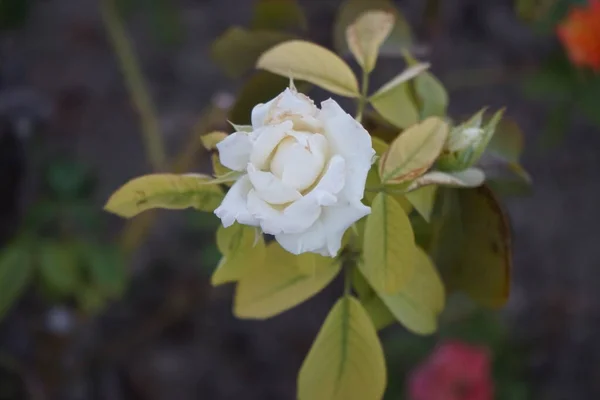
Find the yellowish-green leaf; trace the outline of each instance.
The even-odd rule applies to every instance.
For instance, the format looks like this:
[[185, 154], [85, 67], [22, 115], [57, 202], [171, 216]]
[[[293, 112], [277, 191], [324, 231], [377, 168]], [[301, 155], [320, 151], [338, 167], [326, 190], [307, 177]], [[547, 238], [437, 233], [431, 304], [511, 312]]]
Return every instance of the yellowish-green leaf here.
[[221, 253], [222, 257], [218, 265], [211, 278], [211, 284], [215, 286], [230, 282], [234, 282], [240, 280], [250, 270], [256, 266], [264, 263], [266, 255], [266, 247], [262, 234], [258, 233], [256, 228], [236, 223], [227, 228], [220, 226], [216, 234], [217, 243], [217, 247]]
[[380, 138], [376, 137], [372, 137], [372, 146], [375, 151], [377, 156], [380, 157], [386, 152], [390, 145]]
[[356, 21], [347, 28], [346, 35], [348, 45], [352, 53], [365, 72], [371, 72], [375, 66], [380, 48], [391, 32], [393, 28], [395, 19], [393, 14], [389, 12], [377, 10], [372, 10], [360, 15]]
[[144, 211], [157, 208], [170, 209], [183, 209], [192, 207], [202, 211], [213, 211], [221, 202], [223, 198], [223, 193], [220, 187], [213, 183], [210, 177], [202, 175], [153, 174], [135, 178], [124, 185], [112, 195], [105, 206], [106, 210], [123, 217], [130, 218]]
[[[230, 121], [227, 122], [233, 127], [235, 132], [251, 132], [254, 130], [253, 129], [252, 125], [242, 125], [236, 124]], [[256, 102], [255, 105], [259, 103], [257, 102]]]
[[271, 29], [275, 30], [296, 29], [307, 30], [307, 24], [306, 16], [297, 1], [293, 0], [259, 0], [254, 7], [254, 16], [251, 24], [254, 29]]
[[322, 290], [339, 273], [340, 265], [338, 261], [328, 257], [328, 262], [317, 262], [318, 268], [314, 273], [308, 274], [305, 266], [299, 266], [298, 257], [286, 251], [276, 242], [272, 242], [267, 246], [265, 262], [261, 265], [252, 265], [252, 273], [245, 276], [238, 282], [235, 298], [234, 313], [239, 318], [264, 319], [274, 316], [303, 302]]
[[212, 150], [216, 149], [216, 145], [228, 136], [227, 133], [220, 131], [214, 131], [207, 134], [201, 136], [201, 141], [205, 149]]
[[425, 335], [433, 333], [437, 330], [439, 314], [443, 311], [445, 303], [445, 290], [438, 272], [428, 255], [421, 249], [415, 246], [413, 250], [414, 254], [413, 260], [414, 266], [414, 272], [409, 283], [398, 294], [390, 295], [379, 292], [378, 295], [389, 310], [407, 329], [415, 333]]
[[388, 150], [380, 160], [379, 165], [379, 170], [383, 183], [399, 183], [411, 181], [424, 174], [431, 166], [440, 153], [446, 140], [448, 133], [448, 125], [442, 120], [435, 117], [431, 117], [422, 122], [407, 129], [393, 141]]
[[339, 56], [327, 49], [311, 42], [299, 40], [291, 40], [275, 46], [262, 54], [257, 63], [257, 67], [282, 76], [307, 81], [339, 95], [351, 97], [355, 97], [359, 95], [357, 79], [351, 69]]
[[298, 400], [380, 400], [383, 396], [387, 379], [387, 374], [383, 350], [372, 321], [358, 300], [351, 296], [345, 296], [336, 303], [327, 317], [310, 350], [301, 368], [298, 379]]
[[433, 171], [426, 173], [412, 182], [407, 191], [412, 191], [422, 187], [426, 187], [430, 185], [436, 185], [461, 188], [462, 187], [477, 187], [483, 184], [485, 180], [485, 175], [479, 168], [469, 168], [465, 170], [449, 173], [450, 172]]
[[[220, 163], [220, 159], [218, 154], [212, 154], [211, 157], [212, 164], [213, 168], [213, 172], [215, 176], [229, 176], [229, 174], [233, 171], [228, 168], [224, 166]], [[228, 182], [224, 182], [224, 184], [228, 184]]]
[[395, 23], [390, 34], [383, 44], [380, 49], [380, 55], [387, 56], [399, 56], [402, 50], [411, 45], [412, 40], [411, 30], [410, 26], [404, 17], [390, 0], [347, 0], [341, 5], [335, 22], [333, 35], [334, 37], [334, 46], [336, 51], [341, 54], [346, 55], [349, 49], [346, 40], [346, 32], [348, 27], [362, 14], [368, 11], [375, 10], [379, 10], [391, 13], [394, 17]]
[[385, 328], [390, 325], [396, 322], [396, 318], [382, 300], [377, 295], [373, 295], [367, 300], [363, 302], [365, 310], [370, 317], [372, 321], [374, 326], [378, 331]]
[[392, 294], [398, 292], [408, 283], [413, 273], [413, 260], [415, 243], [412, 228], [409, 219], [401, 205], [394, 199], [383, 193], [378, 193], [373, 202], [371, 213], [367, 218], [365, 230], [363, 249], [363, 262], [360, 267], [363, 274], [377, 292]]
[[[434, 75], [429, 72], [424, 72], [414, 79], [414, 89], [419, 100], [421, 111], [421, 119], [424, 119], [433, 116], [445, 117], [449, 99], [448, 100], [448, 95], [444, 87], [438, 79]], [[408, 52], [405, 52], [405, 59], [408, 65], [412, 67], [419, 65], [419, 62], [413, 58]]]
[[464, 291], [480, 304], [491, 307], [502, 307], [508, 299], [510, 288], [510, 279], [512, 260], [512, 253], [510, 231], [505, 215], [499, 203], [489, 188], [482, 186], [478, 188], [458, 191], [460, 206], [460, 214], [464, 235], [459, 259], [452, 271], [448, 275], [452, 289]]
[[268, 49], [277, 44], [294, 38], [294, 36], [288, 33], [265, 30], [256, 30], [250, 31], [240, 27], [231, 27], [213, 43], [211, 50], [211, 55], [213, 59], [226, 73], [232, 77], [238, 77], [251, 69], [261, 54]]
[[405, 195], [406, 198], [423, 218], [428, 222], [430, 222], [431, 215], [434, 207], [437, 189], [437, 185], [429, 185], [407, 193]]
[[370, 103], [379, 114], [388, 122], [399, 128], [405, 128], [414, 124], [419, 121], [419, 113], [417, 107], [411, 94], [409, 84], [407, 83], [401, 83], [375, 94], [369, 98]]
[[0, 254], [0, 320], [4, 317], [7, 312], [18, 299], [29, 283], [33, 270], [33, 253], [29, 247], [24, 243], [17, 242], [11, 243], [5, 246]]
[[406, 83], [428, 69], [431, 65], [428, 63], [417, 63], [417, 64], [410, 66], [387, 83], [385, 84], [370, 97], [373, 99], [384, 95], [390, 91], [394, 90], [398, 86]]

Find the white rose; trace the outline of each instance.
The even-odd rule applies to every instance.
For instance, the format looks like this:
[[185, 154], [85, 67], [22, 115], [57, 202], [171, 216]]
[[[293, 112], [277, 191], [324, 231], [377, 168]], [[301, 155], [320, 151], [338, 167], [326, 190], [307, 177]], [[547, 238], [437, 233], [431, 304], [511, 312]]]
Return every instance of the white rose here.
[[217, 145], [221, 163], [230, 169], [244, 173], [233, 185], [215, 212], [226, 228], [236, 221], [242, 224], [260, 227], [265, 233], [273, 235], [283, 248], [294, 254], [312, 252], [334, 257], [339, 251], [343, 234], [356, 221], [370, 213], [370, 208], [362, 204], [367, 174], [371, 166], [375, 154], [369, 133], [332, 99], [323, 101], [319, 110], [310, 98], [292, 89], [287, 89], [268, 103], [255, 106], [252, 112], [252, 132], [234, 132]]

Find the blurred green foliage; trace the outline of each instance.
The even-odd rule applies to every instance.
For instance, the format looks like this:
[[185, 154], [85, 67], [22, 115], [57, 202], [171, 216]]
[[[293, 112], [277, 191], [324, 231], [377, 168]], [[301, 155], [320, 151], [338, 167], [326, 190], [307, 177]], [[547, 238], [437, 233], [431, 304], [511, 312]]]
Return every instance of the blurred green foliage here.
[[73, 161], [58, 160], [50, 163], [45, 167], [41, 187], [41, 196], [27, 211], [20, 231], [11, 243], [7, 244], [0, 254], [0, 319], [8, 311], [30, 284], [35, 284], [37, 289], [51, 302], [74, 302], [84, 314], [98, 312], [108, 301], [119, 298], [125, 289], [128, 275], [122, 254], [115, 245], [105, 243], [100, 236], [103, 230], [101, 213], [91, 201], [96, 179], [87, 168]]

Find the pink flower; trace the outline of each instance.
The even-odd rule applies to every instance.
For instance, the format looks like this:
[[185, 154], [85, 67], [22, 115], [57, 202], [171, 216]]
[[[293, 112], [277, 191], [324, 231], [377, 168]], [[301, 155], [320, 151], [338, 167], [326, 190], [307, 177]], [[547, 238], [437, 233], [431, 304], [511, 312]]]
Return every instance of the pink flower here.
[[409, 378], [409, 400], [493, 400], [493, 384], [490, 372], [490, 358], [487, 349], [457, 341], [446, 341], [437, 347], [427, 360], [414, 370]]

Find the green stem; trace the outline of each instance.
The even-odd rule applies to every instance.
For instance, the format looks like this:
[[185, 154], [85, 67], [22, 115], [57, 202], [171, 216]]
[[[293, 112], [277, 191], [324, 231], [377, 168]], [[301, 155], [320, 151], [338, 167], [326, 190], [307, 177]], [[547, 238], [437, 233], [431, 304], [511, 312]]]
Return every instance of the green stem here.
[[354, 262], [347, 262], [345, 266], [344, 267], [344, 296], [347, 297], [351, 294], [352, 282], [352, 274], [354, 266]]
[[144, 142], [148, 159], [155, 171], [164, 171], [166, 167], [166, 157], [158, 121], [152, 100], [143, 78], [141, 71], [134, 54], [133, 48], [126, 31], [120, 19], [114, 0], [104, 0], [101, 4], [101, 11], [106, 29], [118, 59], [123, 76], [133, 103], [140, 115]]
[[362, 119], [367, 100], [367, 96], [369, 85], [369, 73], [363, 70], [361, 86], [361, 94], [358, 100], [356, 120], [362, 123]]

